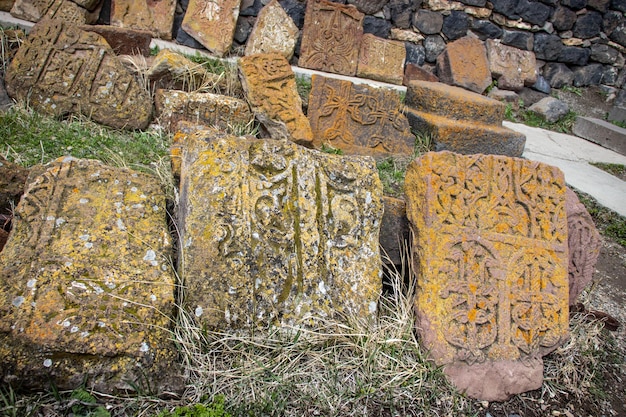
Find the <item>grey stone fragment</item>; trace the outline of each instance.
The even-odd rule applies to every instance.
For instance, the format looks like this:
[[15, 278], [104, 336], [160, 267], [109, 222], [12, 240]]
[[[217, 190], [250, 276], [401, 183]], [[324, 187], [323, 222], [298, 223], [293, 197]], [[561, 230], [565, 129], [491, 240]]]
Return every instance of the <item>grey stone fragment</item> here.
[[520, 0], [516, 9], [516, 13], [521, 16], [523, 20], [533, 24], [540, 25], [544, 24], [551, 14], [553, 9], [549, 6], [535, 1], [524, 0]]
[[472, 32], [476, 33], [481, 40], [501, 38], [503, 30], [498, 26], [491, 22], [487, 20], [474, 20], [471, 26]]
[[451, 11], [449, 16], [445, 17], [444, 20], [442, 30], [443, 33], [448, 39], [450, 41], [456, 40], [466, 35], [469, 28], [469, 17], [466, 12], [458, 11]]
[[547, 34], [548, 33], [536, 33], [534, 37], [534, 45], [533, 49], [536, 55], [536, 58], [549, 61], [557, 60], [564, 46], [559, 36]]
[[555, 30], [560, 31], [566, 31], [571, 30], [576, 22], [577, 17], [576, 13], [572, 10], [563, 6], [559, 6], [561, 7], [556, 8], [551, 21]]
[[594, 61], [599, 62], [605, 64], [612, 64], [616, 62], [618, 58], [619, 54], [618, 50], [608, 45], [604, 44], [596, 43], [591, 46], [591, 53], [590, 58]]
[[546, 94], [550, 94], [551, 90], [551, 87], [549, 83], [543, 76], [539, 75], [537, 78], [537, 81], [533, 84], [532, 88], [538, 91]]
[[577, 65], [579, 66], [586, 65], [589, 59], [591, 52], [590, 48], [584, 48], [573, 46], [564, 46], [561, 50], [558, 57], [558, 61], [567, 64]]
[[564, 102], [553, 97], [546, 97], [529, 107], [528, 110], [537, 114], [543, 118], [548, 122], [553, 123], [559, 120], [569, 112], [569, 106]]
[[528, 32], [512, 30], [504, 30], [502, 36], [502, 42], [503, 44], [515, 47], [519, 49], [532, 51], [534, 43], [534, 35]]
[[559, 63], [547, 63], [543, 69], [543, 75], [548, 82], [552, 88], [561, 88], [566, 85], [572, 85], [574, 77], [573, 73], [565, 64]]
[[443, 25], [443, 16], [441, 13], [424, 9], [419, 9], [413, 16], [413, 24], [422, 34], [427, 35], [431, 35], [439, 33], [442, 29]]
[[584, 66], [573, 69], [574, 75], [573, 85], [577, 87], [582, 87], [592, 85], [598, 85], [602, 81], [602, 77], [604, 72], [604, 67], [600, 64], [592, 64]]
[[575, 10], [579, 10], [585, 8], [587, 4], [587, 0], [561, 0], [561, 4], [565, 6], [569, 7]]
[[578, 38], [587, 39], [596, 36], [601, 32], [602, 28], [602, 15], [597, 12], [591, 11], [587, 13], [579, 16], [573, 28], [573, 35]]
[[436, 61], [438, 56], [445, 50], [446, 44], [442, 37], [439, 35], [432, 35], [425, 38], [423, 42], [423, 45], [425, 49], [426, 61], [431, 63]]
[[364, 33], [369, 33], [373, 34], [378, 37], [388, 39], [390, 34], [392, 26], [391, 22], [384, 19], [371, 16], [365, 16], [363, 22], [363, 29]]
[[406, 56], [405, 63], [412, 63], [420, 66], [424, 64], [426, 57], [426, 51], [423, 45], [416, 45], [409, 42], [405, 42]]

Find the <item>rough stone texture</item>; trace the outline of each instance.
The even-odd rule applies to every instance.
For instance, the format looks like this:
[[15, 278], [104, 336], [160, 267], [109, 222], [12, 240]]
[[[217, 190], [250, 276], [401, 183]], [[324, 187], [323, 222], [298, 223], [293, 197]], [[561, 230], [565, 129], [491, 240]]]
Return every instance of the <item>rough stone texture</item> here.
[[610, 39], [615, 42], [622, 46], [626, 47], [626, 21], [625, 22], [622, 17], [622, 19], [620, 22], [611, 33], [609, 36]]
[[573, 28], [573, 35], [578, 38], [587, 39], [596, 36], [601, 32], [602, 28], [603, 19], [601, 13], [591, 11], [583, 15], [579, 16]]
[[569, 8], [561, 6], [556, 8], [556, 9], [551, 20], [554, 28], [559, 31], [566, 31], [571, 30], [576, 22], [577, 16], [575, 12]]
[[240, 0], [218, 0], [214, 1], [194, 0], [190, 0], [182, 25], [183, 30], [196, 39], [210, 51], [218, 56], [222, 56], [230, 50], [239, 13]]
[[0, 0], [0, 10], [3, 11], [9, 12], [13, 6], [15, 0]]
[[499, 38], [503, 35], [503, 30], [498, 26], [491, 22], [487, 20], [473, 20], [471, 27], [472, 32], [476, 34], [481, 40]]
[[[240, 16], [237, 21], [237, 22], [233, 36], [233, 40], [238, 43], [244, 45], [248, 39], [252, 31], [254, 25], [256, 21], [256, 18], [251, 16]], [[291, 21], [291, 19], [288, 20]], [[295, 48], [295, 42], [294, 45]]]
[[302, 29], [304, 24], [304, 19], [306, 7], [304, 3], [298, 0], [279, 0], [279, 2], [286, 12], [290, 17], [299, 29]]
[[439, 80], [436, 76], [427, 70], [421, 67], [410, 63], [405, 65], [405, 72], [403, 80], [403, 85], [408, 86], [411, 81], [421, 81], [438, 82]]
[[245, 101], [231, 97], [207, 93], [193, 92], [189, 93], [176, 90], [166, 90], [158, 89], [155, 95], [156, 114], [159, 119], [160, 125], [165, 127], [170, 132], [175, 132], [177, 125], [182, 120], [209, 127], [214, 126], [226, 130], [249, 125], [253, 122], [254, 117]]
[[568, 236], [569, 264], [568, 270], [569, 288], [569, 306], [574, 305], [577, 298], [592, 280], [600, 250], [602, 243], [600, 235], [590, 215], [583, 204], [579, 200], [577, 196], [571, 189], [567, 188], [565, 209], [567, 214]]
[[175, 37], [177, 43], [182, 45], [191, 47], [197, 49], [205, 50], [204, 46], [194, 38], [182, 29], [182, 21], [185, 15], [181, 14], [179, 15], [175, 15], [174, 21]]
[[313, 136], [309, 122], [302, 110], [302, 102], [297, 90], [294, 74], [287, 60], [281, 54], [258, 54], [240, 58], [239, 63], [239, 74], [247, 100], [253, 112], [270, 134], [273, 139], [285, 139], [307, 146], [311, 146], [313, 142]]
[[[158, 1], [148, 0], [111, 0], [111, 25], [120, 27], [150, 31], [156, 37], [167, 39], [171, 39], [174, 15], [176, 4], [176, 0], [162, 0]], [[188, 8], [187, 13], [190, 13]]]
[[103, 25], [92, 26], [81, 26], [82, 30], [94, 32], [101, 36], [105, 39], [116, 55], [141, 55], [146, 57], [150, 56], [150, 45], [152, 38], [151, 32], [143, 30], [139, 30]]
[[34, 108], [44, 113], [59, 116], [79, 112], [102, 124], [119, 128], [140, 129], [145, 128], [151, 119], [152, 107], [151, 99], [146, 91], [140, 87], [133, 77], [120, 62], [105, 40], [94, 32], [87, 32], [58, 20], [46, 20], [36, 25], [8, 67], [6, 77], [7, 90], [13, 98], [26, 101]]
[[412, 15], [417, 6], [421, 5], [421, 0], [390, 0], [388, 4], [385, 8], [387, 13], [389, 13], [392, 22], [395, 27], [403, 29], [407, 29], [410, 28]]
[[7, 160], [0, 154], [0, 215], [10, 215], [12, 206], [17, 204], [24, 191], [25, 185], [28, 175], [29, 170]]
[[561, 0], [561, 4], [565, 6], [569, 7], [575, 10], [580, 10], [585, 8], [587, 4], [587, 0]]
[[383, 197], [384, 207], [384, 213], [382, 219], [380, 230], [380, 244], [382, 251], [381, 255], [383, 262], [387, 264], [400, 265], [408, 261], [405, 251], [409, 244], [410, 236], [408, 220], [406, 216], [406, 204], [403, 199], [386, 196]]
[[406, 117], [402, 114], [399, 94], [393, 90], [371, 87], [364, 84], [354, 84], [348, 81], [313, 75], [309, 102], [308, 115], [315, 140], [314, 144], [317, 149], [324, 145], [343, 150], [346, 154], [369, 155], [380, 158], [396, 155], [412, 156], [415, 138], [411, 131]]
[[362, 38], [359, 60], [357, 68], [357, 76], [361, 78], [366, 78], [396, 84], [402, 84], [406, 54], [405, 46], [402, 42], [383, 39], [370, 34], [364, 34]]
[[277, 0], [271, 0], [261, 11], [256, 21], [246, 45], [245, 51], [245, 55], [251, 55], [259, 53], [279, 53], [289, 60], [293, 57], [295, 47], [299, 32], [298, 28], [284, 10]]
[[102, 0], [72, 0], [73, 2], [86, 9], [90, 11], [94, 10], [100, 5], [101, 1]]
[[470, 37], [465, 37], [448, 44], [445, 50], [437, 59], [437, 66], [439, 79], [443, 82], [452, 85], [465, 88], [476, 93], [482, 93], [492, 82], [491, 75], [489, 68], [489, 62], [487, 58], [486, 48], [480, 40]]
[[618, 50], [606, 44], [596, 43], [591, 46], [591, 53], [590, 58], [594, 61], [605, 64], [612, 64], [616, 63], [618, 59], [620, 54]]
[[95, 23], [99, 14], [99, 10], [91, 12], [72, 1], [68, 0], [16, 0], [11, 10], [11, 15], [21, 19], [33, 22], [37, 22], [45, 18], [62, 20], [67, 23], [82, 24], [90, 24]]
[[374, 161], [370, 158], [332, 155], [304, 148], [287, 141], [241, 139], [227, 136], [208, 136], [199, 134], [186, 140], [181, 177], [180, 229], [183, 246], [181, 263], [185, 264], [187, 296], [183, 307], [209, 329], [267, 328], [269, 324], [307, 327], [319, 324], [319, 318], [340, 319], [347, 317], [363, 320], [375, 319], [382, 284], [379, 248], [379, 229], [383, 211], [382, 188]]
[[525, 0], [519, 0], [518, 4], [516, 8], [516, 13], [524, 20], [533, 24], [538, 25], [543, 25], [547, 20], [550, 16], [552, 12], [552, 8], [549, 6], [537, 1]]
[[359, 11], [365, 14], [373, 15], [380, 11], [390, 0], [348, 0], [348, 4], [354, 4]]
[[405, 42], [406, 57], [405, 64], [406, 65], [410, 64], [414, 64], [418, 66], [422, 66], [425, 62], [426, 56], [425, 48], [421, 45], [416, 45], [409, 42]]
[[602, 82], [604, 83], [603, 77], [604, 73], [604, 67], [600, 64], [592, 64], [581, 67], [576, 67], [573, 72], [574, 74], [573, 86], [580, 87], [592, 85], [597, 85]]
[[424, 9], [420, 9], [414, 14], [413, 19], [413, 25], [422, 33], [426, 35], [430, 35], [437, 34], [442, 31], [443, 23], [443, 17], [442, 13], [428, 10]]
[[532, 33], [517, 31], [504, 30], [502, 36], [501, 40], [503, 44], [511, 46], [519, 49], [532, 51], [534, 43], [534, 36]]
[[507, 90], [503, 90], [496, 87], [489, 91], [488, 97], [507, 104], [511, 106], [514, 110], [519, 110], [519, 104], [520, 96], [516, 92]]
[[443, 23], [442, 32], [446, 37], [449, 41], [453, 41], [463, 37], [466, 35], [469, 28], [470, 21], [469, 17], [465, 12], [461, 11], [451, 11], [449, 15], [445, 17]]
[[448, 152], [431, 152], [411, 163], [406, 174], [407, 213], [413, 232], [413, 249], [420, 283], [416, 293], [417, 329], [421, 341], [436, 364], [444, 366], [444, 371], [459, 390], [471, 397], [489, 401], [502, 401], [517, 393], [539, 388], [542, 383], [542, 356], [552, 351], [568, 338], [567, 223], [565, 208], [565, 185], [563, 175], [558, 168], [523, 159], [481, 155], [462, 156]]
[[379, 37], [387, 39], [391, 36], [392, 25], [389, 21], [384, 19], [371, 16], [365, 16], [363, 22], [363, 29], [364, 33], [370, 33]]
[[13, 230], [0, 258], [0, 375], [4, 383], [13, 382], [24, 388], [48, 389], [49, 379], [60, 389], [74, 389], [79, 386], [115, 394], [123, 393], [148, 383], [158, 393], [165, 391], [182, 391], [184, 384], [176, 365], [176, 356], [171, 339], [172, 314], [175, 308], [175, 278], [169, 263], [171, 240], [166, 222], [165, 203], [159, 180], [151, 176], [125, 169], [108, 167], [97, 161], [63, 158], [44, 167], [33, 169], [26, 191], [17, 207]]
[[609, 122], [594, 118], [578, 116], [572, 129], [574, 134], [604, 147], [610, 149], [623, 155], [626, 155], [626, 130]]
[[532, 86], [536, 81], [537, 77], [536, 62], [534, 53], [503, 45], [499, 41], [489, 39], [486, 43], [489, 66], [491, 72], [494, 79], [497, 79], [499, 88], [508, 90], [519, 91], [525, 86]]
[[312, 0], [307, 2], [307, 6], [298, 65], [305, 68], [315, 69], [339, 74], [352, 76], [356, 74], [358, 62], [358, 56], [363, 30], [362, 26], [364, 15], [353, 6], [337, 4], [324, 0]]
[[528, 110], [537, 114], [543, 118], [548, 122], [553, 123], [559, 120], [569, 112], [569, 108], [566, 103], [557, 99], [553, 97], [545, 97], [539, 101], [528, 108]]
[[608, 9], [610, 2], [610, 0], [588, 0], [587, 8], [588, 7], [594, 9], [600, 12], [601, 13], [605, 13], [609, 10]]
[[534, 45], [533, 49], [537, 57], [535, 58], [550, 61], [557, 60], [564, 46], [559, 36], [540, 32], [535, 34], [534, 39]]
[[562, 63], [580, 66], [586, 65], [589, 59], [591, 52], [589, 48], [582, 48], [574, 46], [564, 46], [560, 51], [558, 58], [558, 61]]
[[547, 63], [543, 68], [543, 75], [551, 87], [559, 89], [566, 85], [572, 85], [574, 77], [573, 73], [565, 64], [559, 63]]
[[511, 156], [521, 156], [525, 142], [525, 136], [501, 126], [506, 106], [500, 102], [463, 89], [446, 85], [441, 83], [419, 82], [411, 82], [407, 88], [406, 102], [409, 107], [405, 111], [412, 129], [417, 132], [429, 133], [434, 143], [435, 151], [448, 150], [464, 154], [497, 154]]
[[425, 38], [423, 42], [423, 45], [425, 49], [425, 57], [426, 61], [432, 63], [436, 62], [437, 58], [443, 53], [446, 48], [446, 43], [440, 35], [432, 35]]

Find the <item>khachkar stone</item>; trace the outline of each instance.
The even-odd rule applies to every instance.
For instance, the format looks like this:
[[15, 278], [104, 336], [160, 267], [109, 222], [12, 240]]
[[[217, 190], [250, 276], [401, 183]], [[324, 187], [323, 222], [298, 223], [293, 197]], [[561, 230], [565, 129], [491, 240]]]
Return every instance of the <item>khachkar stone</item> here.
[[88, 388], [114, 393], [134, 390], [133, 386], [152, 386], [159, 392], [181, 389], [175, 363], [176, 355], [171, 339], [172, 314], [175, 308], [175, 278], [170, 265], [171, 241], [166, 220], [165, 201], [158, 178], [123, 168], [113, 168], [92, 160], [79, 160], [67, 157], [45, 166], [33, 169], [24, 195], [17, 206], [13, 229], [7, 244], [0, 254], [0, 378], [5, 382], [17, 382], [20, 387], [46, 389], [51, 379], [59, 389], [73, 389], [85, 383]]
[[574, 305], [577, 298], [592, 280], [600, 250], [602, 244], [600, 235], [595, 226], [593, 220], [583, 204], [579, 200], [577, 196], [572, 190], [568, 188], [566, 196], [566, 206], [568, 229], [569, 267], [568, 271], [569, 279], [569, 305]]
[[105, 40], [94, 32], [88, 32], [59, 20], [47, 20], [39, 23], [33, 28], [27, 40], [20, 48], [8, 68], [5, 81], [8, 93], [12, 97], [27, 102], [37, 110], [51, 115], [60, 116], [79, 112], [102, 124], [118, 128], [141, 129], [146, 127], [151, 119], [152, 105], [150, 97], [118, 59]]
[[16, 0], [11, 10], [11, 15], [21, 19], [37, 22], [45, 18], [62, 20], [68, 23], [79, 24], [90, 24], [95, 23], [99, 15], [99, 8], [95, 8], [91, 11], [70, 0]]
[[533, 52], [529, 51], [525, 51], [509, 46], [501, 44], [499, 40], [488, 39], [486, 42], [489, 67], [493, 77], [497, 80], [499, 88], [509, 90], [518, 91], [522, 90], [525, 86], [531, 86], [536, 83], [537, 77], [536, 60]]
[[246, 102], [232, 97], [207, 93], [193, 92], [189, 93], [177, 90], [168, 90], [158, 89], [155, 95], [155, 104], [157, 116], [161, 125], [171, 132], [175, 131], [178, 123], [184, 120], [209, 127], [213, 126], [225, 129], [242, 129], [253, 122], [254, 118]]
[[257, 118], [269, 132], [273, 139], [283, 139], [290, 140], [305, 146], [311, 146], [313, 138], [309, 122], [302, 110], [302, 102], [297, 90], [294, 72], [286, 59], [281, 54], [260, 54], [243, 57], [239, 60], [239, 72], [242, 85], [248, 102]]
[[232, 44], [237, 20], [239, 15], [240, 0], [190, 0], [182, 24], [182, 29], [194, 38], [210, 51], [216, 55], [221, 56], [228, 52]]
[[245, 55], [252, 55], [260, 53], [279, 53], [289, 60], [293, 57], [295, 47], [298, 37], [299, 32], [298, 28], [282, 7], [277, 0], [273, 0], [261, 10], [246, 44]]
[[371, 79], [395, 84], [402, 85], [404, 74], [404, 67], [406, 56], [406, 50], [403, 42], [394, 41], [381, 38], [371, 34], [364, 34], [362, 39], [357, 72], [358, 77]]
[[121, 27], [149, 31], [156, 37], [164, 39], [171, 39], [176, 5], [176, 0], [111, 0], [111, 25]]
[[206, 137], [200, 133], [188, 138], [183, 152], [181, 178], [180, 223], [182, 248], [180, 261], [184, 268], [186, 295], [183, 307], [204, 326], [210, 329], [246, 329], [278, 325], [316, 327], [321, 319], [340, 320], [344, 319], [371, 320], [375, 318], [382, 284], [378, 234], [383, 210], [381, 184], [372, 158], [331, 155], [308, 149], [287, 141], [246, 139], [226, 136]]
[[398, 94], [395, 90], [371, 87], [364, 84], [354, 84], [348, 81], [313, 75], [309, 100], [308, 115], [315, 140], [314, 145], [317, 149], [326, 146], [342, 150], [347, 154], [370, 155], [378, 159], [394, 155], [412, 155], [416, 137], [411, 133], [408, 121], [401, 110], [402, 105]]
[[567, 228], [564, 177], [558, 168], [523, 159], [489, 155], [460, 155], [449, 152], [430, 152], [409, 164], [406, 176], [407, 213], [414, 235], [413, 248], [419, 274], [416, 297], [417, 327], [420, 338], [436, 364], [444, 367], [444, 372], [459, 390], [474, 398], [491, 401], [504, 400], [515, 394], [539, 388], [543, 378], [543, 356], [556, 348], [568, 337]]
[[446, 49], [437, 57], [437, 71], [440, 81], [450, 85], [461, 87], [480, 94], [491, 84], [492, 80], [485, 46], [479, 39], [467, 36], [446, 45]]
[[298, 65], [305, 68], [315, 69], [338, 74], [354, 76], [357, 70], [359, 49], [363, 32], [363, 23], [364, 15], [351, 5], [343, 5], [324, 0], [309, 0], [307, 5], [303, 30], [300, 54]]

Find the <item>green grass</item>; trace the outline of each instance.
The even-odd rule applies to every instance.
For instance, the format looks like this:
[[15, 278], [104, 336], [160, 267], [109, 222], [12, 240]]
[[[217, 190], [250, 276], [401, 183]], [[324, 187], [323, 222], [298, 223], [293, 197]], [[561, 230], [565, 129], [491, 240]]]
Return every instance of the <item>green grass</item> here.
[[517, 115], [517, 121], [530, 126], [563, 133], [572, 133], [572, 128], [576, 120], [577, 114], [571, 110], [557, 122], [548, 122], [541, 116], [531, 111], [526, 110]]
[[595, 166], [613, 175], [618, 177], [622, 177], [626, 176], [626, 166], [622, 164], [594, 162], [592, 161], [591, 165]]

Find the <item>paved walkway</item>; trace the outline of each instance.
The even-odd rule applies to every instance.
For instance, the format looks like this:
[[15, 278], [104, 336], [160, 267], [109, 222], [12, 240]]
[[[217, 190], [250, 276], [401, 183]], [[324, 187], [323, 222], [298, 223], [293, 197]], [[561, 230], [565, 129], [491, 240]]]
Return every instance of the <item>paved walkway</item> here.
[[542, 162], [559, 167], [564, 173], [567, 184], [574, 188], [592, 196], [602, 205], [626, 217], [626, 182], [590, 164], [590, 162], [596, 162], [613, 163], [626, 165], [626, 156], [617, 153], [578, 137], [526, 126], [522, 124], [504, 122], [505, 126], [525, 134], [527, 138], [525, 149], [523, 156], [528, 159]]

